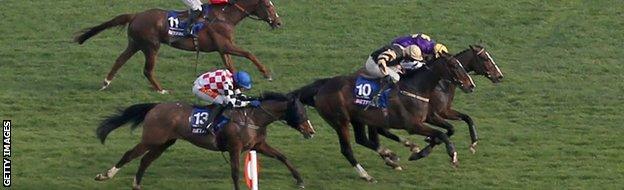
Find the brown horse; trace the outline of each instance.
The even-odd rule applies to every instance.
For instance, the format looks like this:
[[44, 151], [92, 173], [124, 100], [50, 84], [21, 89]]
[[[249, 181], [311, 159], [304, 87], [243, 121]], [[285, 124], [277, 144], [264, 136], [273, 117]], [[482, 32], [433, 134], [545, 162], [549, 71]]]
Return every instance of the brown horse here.
[[275, 93], [267, 93], [261, 98], [262, 104], [257, 108], [238, 108], [225, 111], [224, 115], [232, 120], [214, 134], [202, 135], [192, 134], [189, 118], [194, 107], [184, 103], [138, 104], [129, 107], [115, 115], [109, 117], [101, 123], [97, 130], [97, 135], [103, 144], [106, 136], [112, 131], [130, 122], [135, 123], [131, 128], [136, 128], [139, 123], [144, 122], [141, 142], [125, 153], [118, 163], [108, 170], [96, 176], [96, 180], [100, 181], [110, 179], [117, 173], [119, 169], [132, 160], [144, 154], [134, 179], [133, 189], [139, 189], [143, 175], [148, 166], [164, 152], [167, 148], [175, 143], [177, 139], [183, 139], [199, 147], [215, 151], [228, 151], [230, 156], [231, 174], [235, 189], [239, 189], [238, 179], [239, 175], [239, 158], [242, 151], [253, 149], [264, 155], [278, 159], [287, 166], [299, 187], [303, 188], [303, 181], [299, 173], [284, 155], [266, 143], [266, 126], [277, 120], [285, 120], [289, 126], [301, 132], [305, 138], [311, 138], [315, 132], [307, 117], [304, 106], [295, 96], [287, 96]]
[[[111, 27], [128, 25], [127, 36], [128, 34], [128, 44], [125, 50], [119, 55], [110, 71], [104, 81], [101, 90], [106, 89], [110, 84], [116, 73], [126, 62], [131, 57], [138, 51], [142, 51], [145, 57], [145, 65], [143, 73], [147, 78], [154, 89], [163, 94], [167, 93], [155, 78], [154, 71], [157, 56], [161, 43], [165, 43], [175, 48], [190, 51], [196, 51], [209, 52], [218, 51], [226, 67], [233, 72], [235, 71], [230, 55], [241, 56], [250, 60], [263, 74], [267, 79], [272, 80], [271, 75], [264, 65], [251, 53], [236, 46], [233, 41], [235, 26], [242, 20], [247, 17], [254, 15], [265, 21], [273, 28], [277, 28], [281, 26], [281, 21], [271, 1], [267, 0], [241, 0], [231, 4], [220, 6], [212, 6], [211, 13], [205, 21], [205, 27], [197, 33], [196, 46], [193, 38], [173, 39], [169, 36], [168, 31], [167, 10], [153, 9], [134, 14], [123, 14], [97, 26], [86, 29], [73, 39], [76, 43], [82, 44], [88, 39], [96, 35], [102, 31]], [[184, 12], [180, 12], [181, 17], [187, 17], [188, 13]]]
[[[440, 118], [456, 120], [462, 119], [468, 123], [472, 141], [470, 148], [472, 152], [476, 151], [477, 133], [471, 118], [466, 114], [456, 111], [451, 108], [455, 90], [455, 84], [442, 80], [435, 89], [434, 94], [430, 99], [430, 104], [429, 111], [426, 122], [447, 129], [447, 136], [453, 135], [453, 126], [447, 122]], [[467, 72], [473, 71], [477, 74], [486, 76], [494, 83], [498, 83], [503, 77], [502, 73], [488, 52], [482, 46], [476, 45], [472, 46], [468, 49], [464, 50], [454, 56], [462, 63]], [[356, 123], [352, 123], [356, 143], [376, 151], [380, 150], [379, 140], [376, 134], [380, 134], [395, 141], [399, 142], [410, 148], [411, 152], [420, 152], [421, 156], [431, 150], [429, 146], [425, 152], [421, 152], [419, 147], [414, 143], [404, 138], [402, 138], [392, 133], [388, 129], [381, 127], [369, 127], [369, 136], [367, 140], [366, 136], [365, 127]], [[317, 94], [320, 87], [326, 83], [329, 79], [320, 79], [291, 93], [299, 94], [302, 102], [307, 105], [314, 106], [314, 98]], [[386, 164], [396, 169], [402, 169], [397, 163], [398, 159], [389, 149], [384, 150], [392, 155], [388, 157], [382, 156]], [[445, 122], [441, 124], [441, 121]]]
[[[428, 111], [428, 99], [432, 96], [434, 88], [440, 80], [448, 80], [462, 87], [463, 91], [470, 92], [474, 89], [474, 83], [459, 61], [448, 54], [444, 54], [424, 69], [415, 70], [405, 75], [398, 84], [390, 93], [389, 104], [386, 114], [380, 109], [366, 109], [354, 104], [353, 90], [355, 85], [356, 75], [340, 76], [329, 79], [319, 88], [314, 100], [314, 104], [321, 117], [332, 126], [338, 135], [341, 147], [341, 152], [356, 170], [360, 177], [370, 182], [375, 181], [354, 158], [349, 139], [349, 124], [362, 126], [367, 125], [387, 128], [404, 129], [410, 134], [418, 134], [439, 139], [447, 145], [447, 152], [453, 165], [458, 165], [457, 153], [453, 144], [445, 133], [429, 127], [424, 124]], [[394, 155], [385, 148], [376, 149], [382, 157], [388, 158]]]
[[[430, 107], [426, 122], [439, 127], [446, 129], [449, 137], [454, 134], [454, 126], [444, 119], [455, 120], [462, 120], [468, 124], [469, 132], [471, 139], [471, 144], [469, 148], [472, 153], [476, 153], [476, 149], [478, 137], [475, 125], [471, 117], [452, 108], [452, 103], [454, 99], [456, 85], [447, 81], [442, 81], [435, 89], [434, 94], [430, 100]], [[467, 72], [474, 72], [478, 75], [486, 76], [492, 83], [499, 83], [503, 78], [503, 74], [488, 52], [481, 46], [472, 44], [469, 48], [455, 55], [455, 56], [463, 65]], [[398, 142], [405, 142], [405, 140], [391, 133], [387, 130], [382, 128], [376, 128], [380, 134]], [[418, 159], [427, 156], [431, 149], [436, 144], [431, 144], [419, 152], [420, 157], [413, 158]], [[374, 143], [378, 143], [378, 139], [374, 138], [374, 132], [369, 131], [369, 139]], [[435, 143], [439, 144], [440, 142]]]

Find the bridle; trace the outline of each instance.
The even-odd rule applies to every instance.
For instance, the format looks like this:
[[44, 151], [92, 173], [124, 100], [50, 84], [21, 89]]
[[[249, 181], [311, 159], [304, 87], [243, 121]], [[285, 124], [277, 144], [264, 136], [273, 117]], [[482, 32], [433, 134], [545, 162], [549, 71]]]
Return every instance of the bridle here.
[[[242, 12], [248, 17], [254, 20], [262, 21], [266, 19], [259, 18], [261, 17], [254, 15], [253, 15], [244, 8], [238, 4], [238, 2], [231, 4], [240, 11]], [[272, 18], [270, 17], [270, 13], [268, 8], [264, 2], [261, 2], [264, 0], [259, 0], [261, 4], [261, 6], [264, 6], [264, 11], [266, 12], [267, 16], [267, 17], [266, 21], [270, 23], [268, 24], [272, 24], [274, 22]]]
[[[483, 70], [485, 75], [489, 78], [491, 75], [488, 71], [488, 70], [485, 65], [485, 61], [486, 63], [487, 59], [483, 58], [482, 55], [485, 51], [485, 48], [481, 48], [479, 51], [475, 51], [471, 46], [471, 52], [472, 50], [474, 57], [475, 55], [474, 63], [476, 63], [476, 65], [482, 65], [478, 67], [481, 67]], [[483, 63], [484, 64], [479, 64], [479, 62]], [[478, 75], [478, 72], [477, 73]]]

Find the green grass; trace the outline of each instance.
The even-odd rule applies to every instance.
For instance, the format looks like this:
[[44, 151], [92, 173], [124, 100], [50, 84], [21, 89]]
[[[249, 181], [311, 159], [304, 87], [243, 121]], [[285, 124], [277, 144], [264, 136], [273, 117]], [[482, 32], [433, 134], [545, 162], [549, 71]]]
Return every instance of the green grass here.
[[[624, 176], [622, 129], [624, 106], [624, 67], [621, 63], [624, 37], [623, 4], [618, 0], [513, 1], [466, 0], [432, 1], [381, 0], [335, 1], [308, 0], [302, 1], [273, 0], [285, 24], [280, 30], [269, 30], [265, 23], [246, 20], [237, 28], [237, 43], [257, 55], [275, 74], [275, 82], [264, 81], [247, 60], [236, 58], [237, 67], [251, 71], [257, 80], [253, 95], [267, 90], [290, 91], [319, 78], [349, 73], [360, 67], [369, 52], [399, 35], [423, 31], [457, 52], [482, 40], [505, 74], [504, 82], [494, 86], [484, 77], [474, 77], [478, 86], [475, 93], [456, 95], [455, 108], [471, 115], [476, 121], [481, 139], [477, 154], [471, 155], [468, 150], [469, 136], [464, 123], [454, 122], [458, 132], [452, 139], [459, 149], [460, 169], [452, 169], [442, 147], [438, 147], [429, 158], [412, 162], [406, 161], [410, 153], [398, 144], [383, 139], [381, 143], [400, 154], [405, 171], [392, 171], [374, 152], [353, 144], [356, 157], [379, 183], [369, 184], [360, 179], [341, 154], [335, 132], [311, 109], [309, 113], [318, 131], [315, 139], [305, 140], [296, 132], [280, 124], [270, 125], [269, 142], [288, 156], [302, 174], [309, 189], [622, 189]], [[80, 0], [32, 1], [0, 0], [0, 118], [13, 120], [13, 189], [117, 189], [130, 187], [138, 162], [132, 162], [122, 169], [112, 181], [96, 182], [92, 177], [116, 163], [123, 153], [140, 139], [140, 131], [130, 133], [127, 128], [112, 132], [106, 145], [100, 145], [94, 134], [98, 122], [116, 109], [137, 103], [180, 100], [195, 101], [189, 87], [194, 79], [193, 53], [162, 47], [155, 72], [165, 88], [174, 91], [169, 96], [152, 92], [142, 74], [143, 58], [139, 53], [123, 67], [108, 91], [96, 91], [126, 42], [125, 31], [112, 29], [101, 34], [81, 46], [70, 42], [75, 31], [101, 23], [119, 14], [152, 8], [183, 9], [180, 1], [90, 1]], [[218, 152], [208, 152], [180, 140], [147, 170], [143, 183], [145, 189], [231, 189], [228, 166]], [[285, 167], [276, 160], [261, 156], [262, 169], [260, 185], [264, 189], [294, 189], [294, 183]], [[220, 58], [213, 54], [201, 54], [201, 68], [220, 66]], [[422, 145], [422, 137], [409, 137]], [[396, 131], [404, 137], [406, 132]]]

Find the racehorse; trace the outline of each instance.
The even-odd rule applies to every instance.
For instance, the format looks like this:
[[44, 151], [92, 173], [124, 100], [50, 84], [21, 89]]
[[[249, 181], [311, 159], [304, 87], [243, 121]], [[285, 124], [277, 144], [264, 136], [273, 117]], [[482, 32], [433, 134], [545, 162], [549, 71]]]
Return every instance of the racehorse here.
[[156, 159], [169, 147], [175, 143], [177, 139], [183, 139], [199, 147], [215, 151], [228, 151], [230, 156], [231, 174], [235, 189], [239, 189], [238, 179], [239, 175], [239, 158], [242, 151], [253, 149], [264, 155], [277, 159], [287, 166], [299, 187], [303, 188], [303, 181], [299, 173], [285, 156], [266, 142], [266, 126], [277, 120], [285, 120], [290, 127], [297, 130], [307, 138], [311, 138], [315, 132], [306, 114], [304, 106], [296, 97], [273, 93], [265, 93], [260, 100], [263, 102], [256, 108], [250, 107], [225, 110], [224, 115], [232, 119], [221, 128], [213, 134], [201, 135], [193, 134], [190, 125], [190, 118], [193, 106], [181, 103], [157, 103], [137, 104], [129, 107], [115, 115], [110, 116], [101, 123], [97, 129], [97, 135], [103, 144], [105, 139], [110, 132], [128, 123], [133, 122], [133, 130], [140, 122], [144, 122], [141, 142], [126, 152], [120, 160], [110, 169], [96, 176], [95, 180], [102, 181], [112, 178], [125, 164], [138, 157], [145, 154], [142, 158], [137, 172], [134, 179], [133, 189], [140, 189], [143, 175], [148, 166]]
[[[444, 119], [455, 120], [462, 120], [468, 124], [469, 132], [471, 138], [471, 142], [469, 149], [473, 154], [476, 153], [476, 149], [478, 137], [475, 125], [471, 117], [452, 108], [452, 102], [454, 98], [456, 85], [447, 81], [441, 81], [439, 85], [435, 89], [434, 94], [430, 100], [430, 107], [426, 122], [439, 127], [446, 129], [449, 137], [454, 134], [454, 126]], [[463, 65], [467, 72], [475, 72], [475, 74], [485, 76], [493, 83], [500, 83], [504, 76], [501, 71], [488, 52], [482, 46], [476, 45], [470, 45], [469, 48], [455, 55], [455, 56]], [[391, 133], [387, 130], [382, 128], [377, 128], [378, 133], [398, 142], [406, 142], [403, 139]], [[427, 156], [433, 146], [441, 142], [434, 143], [436, 144], [431, 143], [420, 152], [420, 156], [413, 159], [418, 159]], [[369, 139], [378, 143], [378, 139], [373, 138], [375, 132], [369, 131]]]
[[[428, 100], [432, 95], [434, 89], [440, 80], [448, 80], [460, 86], [465, 92], [471, 92], [474, 87], [474, 83], [459, 61], [448, 54], [443, 55], [424, 68], [407, 73], [390, 92], [386, 113], [381, 109], [366, 109], [354, 104], [354, 87], [357, 76], [352, 75], [335, 77], [327, 80], [319, 89], [314, 99], [314, 104], [320, 116], [334, 128], [338, 135], [341, 147], [341, 152], [356, 170], [360, 177], [370, 182], [375, 181], [357, 161], [354, 157], [350, 146], [348, 125], [361, 126], [367, 125], [386, 128], [404, 129], [410, 134], [418, 134], [439, 139], [447, 145], [447, 152], [453, 165], [458, 165], [457, 153], [453, 144], [445, 133], [429, 127], [424, 124], [428, 111]], [[394, 155], [385, 149], [377, 149], [381, 156], [385, 158], [389, 158]], [[369, 144], [365, 146], [373, 146]]]
[[[80, 44], [104, 30], [112, 27], [128, 25], [128, 44], [125, 50], [119, 55], [110, 71], [104, 80], [101, 90], [106, 89], [110, 84], [118, 70], [138, 51], [142, 51], [145, 57], [145, 65], [143, 73], [156, 91], [162, 94], [168, 93], [155, 78], [154, 71], [157, 55], [162, 42], [175, 48], [189, 51], [208, 52], [218, 51], [224, 64], [231, 72], [235, 71], [230, 55], [245, 57], [252, 62], [263, 74], [267, 79], [272, 80], [271, 75], [264, 65], [251, 53], [236, 46], [233, 41], [235, 26], [246, 17], [255, 16], [260, 20], [264, 20], [273, 28], [279, 28], [282, 23], [274, 8], [273, 3], [269, 0], [240, 0], [224, 6], [211, 6], [210, 14], [206, 20], [200, 22], [205, 22], [205, 27], [197, 33], [196, 42], [193, 38], [173, 39], [168, 34], [167, 10], [153, 9], [134, 14], [123, 14], [99, 25], [85, 29], [75, 37], [74, 41]], [[188, 13], [180, 12], [181, 17], [187, 17]]]
[[[472, 142], [470, 148], [471, 152], [475, 152], [478, 139], [476, 129], [472, 120], [468, 115], [454, 110], [451, 106], [453, 99], [456, 85], [445, 80], [442, 80], [435, 89], [434, 93], [430, 100], [429, 112], [427, 117], [426, 122], [447, 129], [447, 135], [451, 136], [454, 131], [452, 125], [440, 118], [456, 120], [462, 119], [468, 124]], [[467, 72], [474, 72], [479, 75], [484, 75], [494, 83], [499, 83], [504, 76], [488, 52], [482, 46], [476, 45], [471, 45], [469, 49], [464, 50], [454, 56], [460, 61]], [[392, 133], [387, 129], [380, 127], [369, 127], [368, 131], [369, 135], [368, 140], [366, 137], [364, 126], [356, 125], [352, 123], [355, 138], [357, 143], [375, 151], [380, 151], [379, 139], [376, 134], [380, 134], [395, 141], [399, 142], [410, 148], [411, 152], [420, 152], [422, 157], [424, 153], [429, 153], [431, 147], [425, 148], [425, 152], [421, 152], [419, 147], [414, 143], [404, 138], [402, 138]], [[290, 93], [294, 94], [298, 94], [304, 104], [314, 107], [314, 98], [317, 94], [319, 88], [329, 81], [329, 78], [316, 80], [316, 81]], [[384, 151], [393, 155], [386, 157], [382, 156], [386, 164], [396, 169], [401, 169], [397, 162], [398, 160], [390, 150], [386, 149]]]

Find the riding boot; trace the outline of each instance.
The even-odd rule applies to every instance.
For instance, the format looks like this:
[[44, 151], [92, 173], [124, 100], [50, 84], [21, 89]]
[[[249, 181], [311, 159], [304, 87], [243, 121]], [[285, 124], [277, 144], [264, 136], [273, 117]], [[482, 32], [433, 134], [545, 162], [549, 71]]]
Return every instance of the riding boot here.
[[211, 110], [211, 114], [209, 116], [208, 121], [207, 119], [208, 125], [207, 123], [206, 129], [209, 130], [215, 123], [214, 121], [217, 116], [221, 115], [222, 111], [224, 110], [225, 106], [220, 104], [215, 104], [215, 107]]
[[371, 103], [374, 104], [379, 104], [379, 102], [378, 102], [381, 95], [385, 90], [391, 88], [394, 83], [390, 76], [385, 76], [381, 81], [382, 84], [381, 87], [378, 92], [374, 95], [372, 100]]
[[184, 31], [184, 35], [186, 36], [190, 36], [197, 37], [196, 34], [192, 34], [192, 29], [202, 12], [201, 10], [189, 10], [189, 15], [187, 19], [187, 23], [186, 27]]

